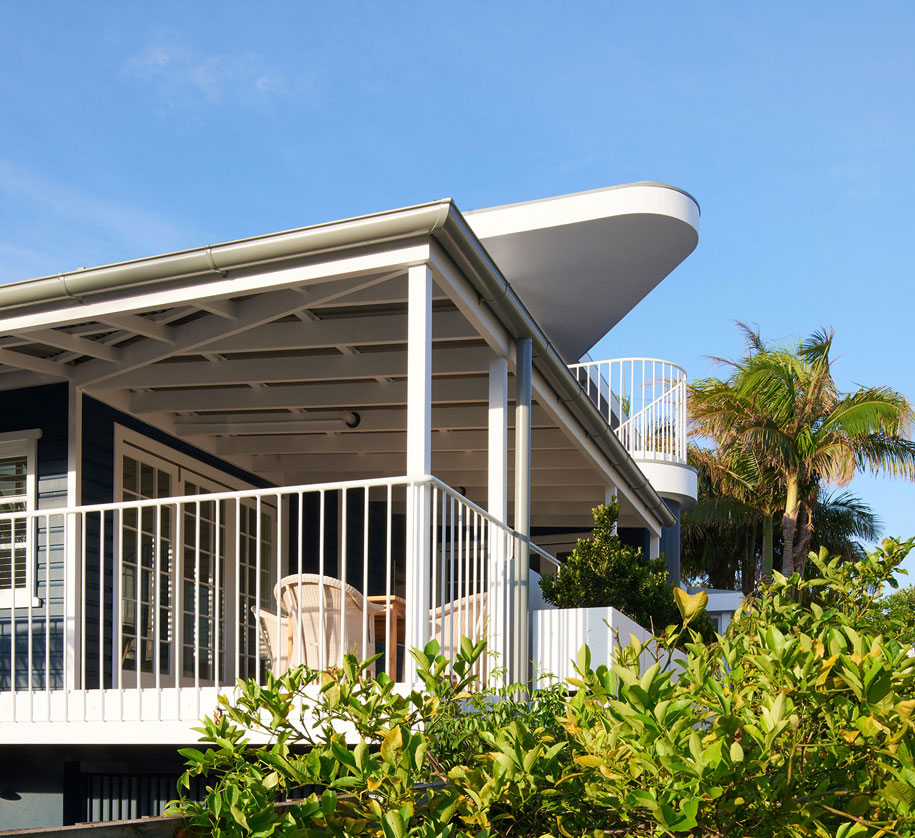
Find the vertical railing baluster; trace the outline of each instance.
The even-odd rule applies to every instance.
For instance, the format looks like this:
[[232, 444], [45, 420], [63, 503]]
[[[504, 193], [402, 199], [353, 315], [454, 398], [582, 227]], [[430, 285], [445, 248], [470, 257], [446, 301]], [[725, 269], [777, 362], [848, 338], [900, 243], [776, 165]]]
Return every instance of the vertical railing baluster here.
[[369, 519], [369, 496], [370, 490], [367, 485], [364, 490], [363, 540], [363, 565], [362, 616], [362, 639], [360, 649], [360, 657], [364, 660], [374, 654], [374, 649], [368, 650], [368, 589]]
[[347, 632], [345, 618], [345, 607], [347, 576], [348, 525], [347, 527], [348, 515], [347, 490], [344, 486], [340, 493], [342, 511], [341, 518], [341, 535], [340, 542], [341, 546], [339, 558], [340, 581], [341, 585], [339, 592], [339, 648], [336, 665], [340, 666], [347, 649]]
[[[391, 618], [393, 609], [392, 570], [392, 486], [389, 482], [386, 487], [386, 534], [385, 557], [385, 572], [386, 576], [385, 591], [388, 605], [385, 615], [385, 659], [389, 677], [396, 682], [398, 677], [397, 668], [397, 638], [391, 633]], [[435, 517], [433, 511], [432, 521], [434, 526]], [[433, 539], [433, 553], [434, 551], [434, 537]]]
[[325, 607], [324, 592], [325, 558], [325, 531], [326, 505], [325, 490], [321, 488], [319, 499], [319, 577], [318, 603], [319, 623], [318, 639], [319, 643], [318, 655], [319, 659], [319, 669], [323, 670], [327, 667], [326, 654]]
[[[283, 577], [281, 562], [284, 541], [283, 537], [284, 529], [282, 506], [283, 508], [282, 497], [279, 492], [274, 496], [277, 518], [275, 544], [275, 575], [276, 581], [273, 590], [277, 590]], [[281, 610], [278, 602], [276, 610], [278, 624], [277, 637], [281, 636], [281, 627], [280, 616]], [[292, 663], [292, 656], [290, 651], [287, 662], [287, 667], [291, 667]], [[301, 634], [300, 627], [296, 633]], [[301, 600], [301, 591], [299, 594], [299, 600]], [[291, 613], [288, 619], [292, 619]], [[301, 573], [298, 578], [301, 580]]]
[[222, 556], [220, 551], [221, 546], [222, 508], [223, 501], [214, 501], [215, 506], [214, 571], [215, 582], [214, 587], [214, 605], [211, 611], [214, 620], [213, 643], [213, 664], [214, 686], [217, 695], [220, 689], [222, 657], [220, 653], [220, 643], [222, 639], [221, 622], [223, 616], [221, 607], [222, 597], [221, 586], [223, 582], [221, 571]]
[[[261, 497], [257, 496], [255, 506], [255, 600], [257, 608], [260, 609], [262, 601], [261, 576], [262, 572], [261, 523]], [[255, 643], [255, 677], [258, 683], [262, 684], [260, 642]], [[279, 605], [277, 601], [277, 638], [280, 634], [279, 628], [280, 622]], [[279, 649], [276, 655], [279, 659]], [[278, 600], [278, 595], [274, 598]]]
[[50, 688], [51, 672], [51, 660], [50, 653], [51, 637], [50, 624], [51, 602], [51, 543], [52, 539], [51, 526], [51, 517], [49, 513], [45, 518], [45, 598], [44, 602], [45, 644], [45, 670], [44, 683], [46, 695], [46, 722], [51, 720], [51, 692]]
[[[248, 626], [254, 625], [255, 644], [260, 645], [259, 624], [256, 611], [252, 611], [252, 605], [244, 600], [250, 599], [247, 576], [243, 586], [241, 575], [241, 537], [243, 508], [240, 497], [236, 495], [234, 507], [234, 529], [235, 553], [234, 557], [235, 573], [235, 608], [236, 616], [234, 628], [235, 664], [233, 681], [241, 677], [243, 672], [245, 678], [250, 677], [248, 659], [250, 655], [249, 642], [250, 633]], [[242, 669], [242, 650], [241, 633], [244, 629], [244, 643], [245, 665]], [[257, 608], [260, 603], [254, 603], [253, 607]]]
[[143, 527], [142, 522], [143, 507], [137, 506], [135, 510], [136, 515], [135, 552], [135, 605], [134, 620], [135, 642], [135, 682], [138, 722], [142, 719], [141, 697], [141, 676], [143, 652], [141, 615], [142, 611], [142, 580], [143, 568], [141, 536]]
[[160, 556], [162, 549], [162, 515], [164, 508], [161, 503], [157, 503], [153, 508], [155, 515], [155, 525], [153, 551], [153, 602], [152, 639], [153, 645], [152, 654], [154, 674], [153, 678], [156, 697], [156, 720], [162, 721], [161, 654], [162, 635], [161, 614], [161, 575]]

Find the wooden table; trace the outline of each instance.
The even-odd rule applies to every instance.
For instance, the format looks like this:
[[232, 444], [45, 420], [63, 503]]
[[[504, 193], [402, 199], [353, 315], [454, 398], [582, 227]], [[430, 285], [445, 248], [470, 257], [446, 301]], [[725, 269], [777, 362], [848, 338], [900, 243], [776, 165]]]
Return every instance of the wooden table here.
[[[375, 595], [367, 597], [368, 601], [385, 606], [383, 610], [374, 615], [375, 640], [385, 642], [386, 654], [386, 670], [391, 679], [397, 680], [397, 645], [405, 643], [405, 599], [395, 595]], [[390, 619], [392, 638], [387, 637], [387, 627], [388, 619]]]

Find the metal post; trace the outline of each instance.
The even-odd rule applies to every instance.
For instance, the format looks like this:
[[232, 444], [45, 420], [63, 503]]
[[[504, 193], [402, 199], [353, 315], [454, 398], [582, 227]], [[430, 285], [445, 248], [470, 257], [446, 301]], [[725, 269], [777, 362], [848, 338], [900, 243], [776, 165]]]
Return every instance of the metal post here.
[[[505, 358], [496, 358], [490, 362], [489, 372], [487, 509], [499, 522], [508, 523], [508, 364]], [[488, 590], [488, 647], [487, 652], [496, 655], [496, 665], [500, 667], [508, 665], [510, 652], [511, 600], [509, 593], [514, 589], [509, 574], [511, 567], [506, 550], [506, 543], [503, 531], [488, 521], [483, 524], [488, 528], [488, 564], [487, 568]]]
[[514, 527], [518, 534], [515, 562], [514, 622], [515, 632], [512, 661], [512, 680], [517, 683], [527, 683], [530, 677], [530, 661], [529, 554], [531, 470], [531, 410], [532, 388], [532, 340], [528, 337], [518, 339], [516, 347], [515, 463], [515, 506]]
[[[410, 267], [408, 274], [408, 326], [407, 437], [406, 470], [409, 477], [421, 477], [431, 473], [431, 361], [432, 274], [428, 264]], [[407, 500], [406, 613], [405, 640], [407, 648], [423, 648], [428, 640], [430, 599], [429, 585], [430, 573], [430, 541], [429, 488], [428, 484], [409, 486]], [[404, 665], [404, 680], [410, 684], [416, 680], [416, 664], [408, 653]]]

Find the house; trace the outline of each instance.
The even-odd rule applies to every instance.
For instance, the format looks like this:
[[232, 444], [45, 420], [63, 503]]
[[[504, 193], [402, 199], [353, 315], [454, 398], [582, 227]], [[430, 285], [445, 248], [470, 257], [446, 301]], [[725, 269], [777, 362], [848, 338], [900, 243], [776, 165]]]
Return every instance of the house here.
[[696, 248], [699, 208], [688, 194], [660, 183], [640, 183], [462, 214], [450, 200], [0, 286], [0, 737], [0, 826], [39, 825], [147, 814], [172, 796], [180, 764], [174, 749], [197, 739], [191, 729], [236, 680], [302, 661], [331, 666], [342, 649], [383, 653], [377, 665], [408, 684], [415, 673], [404, 648], [422, 646], [433, 633], [448, 650], [459, 633], [483, 635], [513, 680], [573, 655], [577, 648], [537, 635], [535, 574], [549, 572], [592, 523], [591, 508], [614, 495], [620, 501], [620, 535], [655, 556], [662, 552], [678, 578], [679, 511], [696, 496], [695, 474], [685, 460], [685, 373], [673, 363], [648, 359], [580, 362], [588, 349]]

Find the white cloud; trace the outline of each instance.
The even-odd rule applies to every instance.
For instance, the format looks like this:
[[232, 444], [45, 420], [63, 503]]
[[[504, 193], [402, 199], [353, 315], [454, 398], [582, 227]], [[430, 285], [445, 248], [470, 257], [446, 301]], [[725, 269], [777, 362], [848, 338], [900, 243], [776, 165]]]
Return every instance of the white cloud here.
[[160, 44], [148, 47], [130, 58], [124, 65], [124, 72], [153, 86], [160, 100], [170, 108], [179, 108], [203, 101], [213, 105], [229, 101], [250, 105], [268, 102], [286, 89], [286, 79], [282, 72], [255, 53], [199, 55], [181, 47]]

